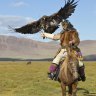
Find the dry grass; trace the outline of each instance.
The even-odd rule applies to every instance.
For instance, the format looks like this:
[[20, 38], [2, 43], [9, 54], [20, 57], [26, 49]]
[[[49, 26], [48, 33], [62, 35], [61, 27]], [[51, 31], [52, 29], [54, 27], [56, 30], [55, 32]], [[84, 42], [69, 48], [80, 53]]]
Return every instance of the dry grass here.
[[[0, 96], [61, 96], [61, 91], [60, 84], [58, 82], [52, 81], [47, 79], [47, 74], [46, 74], [51, 62], [32, 62], [31, 64], [27, 65], [27, 62], [0, 62]], [[86, 70], [87, 79], [86, 82], [79, 82], [78, 89], [78, 96], [86, 96], [87, 93], [87, 96], [96, 96], [96, 94], [95, 95], [91, 95], [95, 93], [96, 93], [96, 66], [96, 62], [85, 62]]]

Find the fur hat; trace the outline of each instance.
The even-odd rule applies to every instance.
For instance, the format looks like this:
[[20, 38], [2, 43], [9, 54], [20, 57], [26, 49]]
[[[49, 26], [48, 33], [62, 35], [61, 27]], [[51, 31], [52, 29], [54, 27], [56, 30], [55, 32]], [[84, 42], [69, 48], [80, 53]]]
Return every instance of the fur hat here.
[[67, 31], [72, 30], [76, 30], [72, 24], [67, 20], [65, 20], [61, 22], [61, 24], [64, 30], [69, 30]]

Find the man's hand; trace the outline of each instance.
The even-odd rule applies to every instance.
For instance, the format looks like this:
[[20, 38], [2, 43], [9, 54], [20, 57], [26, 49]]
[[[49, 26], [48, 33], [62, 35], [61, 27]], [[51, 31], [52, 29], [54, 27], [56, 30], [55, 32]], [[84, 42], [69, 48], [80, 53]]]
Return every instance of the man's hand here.
[[54, 34], [46, 33], [47, 32], [42, 32], [41, 35], [44, 39], [45, 37], [51, 39], [55, 38], [54, 37]]
[[69, 45], [73, 45], [74, 44], [74, 40], [70, 40], [72, 41], [69, 41]]
[[72, 45], [73, 41], [69, 41], [69, 44]]
[[41, 37], [45, 38], [46, 37], [43, 31], [41, 34]]

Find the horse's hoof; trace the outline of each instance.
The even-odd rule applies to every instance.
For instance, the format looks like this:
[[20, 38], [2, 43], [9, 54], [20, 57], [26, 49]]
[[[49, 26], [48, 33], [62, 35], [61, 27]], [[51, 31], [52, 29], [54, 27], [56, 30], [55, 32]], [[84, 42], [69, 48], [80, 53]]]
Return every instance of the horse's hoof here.
[[86, 77], [84, 76], [82, 76], [81, 79], [83, 82], [86, 81]]

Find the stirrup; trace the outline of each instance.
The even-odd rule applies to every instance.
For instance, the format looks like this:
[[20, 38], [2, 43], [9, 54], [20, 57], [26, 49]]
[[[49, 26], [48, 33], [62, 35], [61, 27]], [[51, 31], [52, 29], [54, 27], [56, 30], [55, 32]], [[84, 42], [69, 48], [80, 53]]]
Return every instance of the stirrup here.
[[48, 73], [48, 78], [52, 80], [54, 79], [54, 73]]

